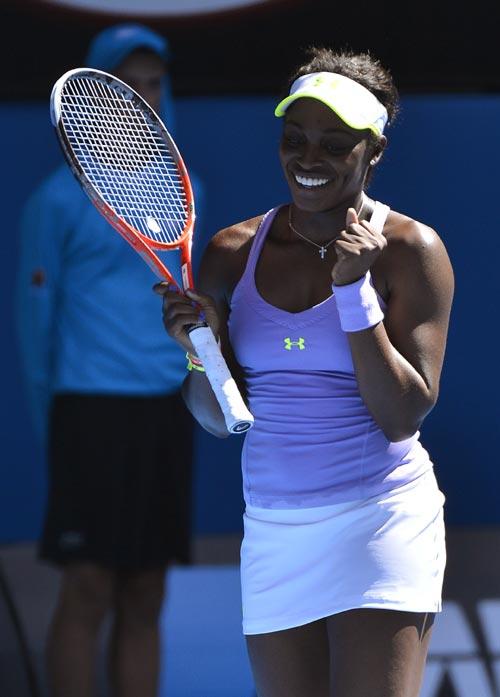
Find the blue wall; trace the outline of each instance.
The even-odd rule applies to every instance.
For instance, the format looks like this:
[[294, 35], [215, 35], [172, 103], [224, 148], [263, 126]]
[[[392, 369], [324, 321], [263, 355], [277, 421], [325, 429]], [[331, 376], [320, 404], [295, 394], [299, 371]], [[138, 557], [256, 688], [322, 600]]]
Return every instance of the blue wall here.
[[[389, 134], [390, 144], [370, 192], [395, 208], [433, 226], [445, 240], [455, 269], [457, 288], [439, 404], [425, 422], [422, 439], [436, 464], [437, 475], [447, 498], [448, 523], [477, 524], [500, 523], [500, 465], [495, 445], [500, 422], [496, 398], [500, 381], [496, 371], [498, 348], [498, 290], [499, 224], [495, 218], [500, 154], [500, 141], [492, 124], [500, 123], [500, 96], [417, 96], [404, 98], [401, 117]], [[45, 104], [0, 104], [4, 233], [0, 241], [1, 319], [0, 364], [1, 378], [0, 541], [35, 539], [38, 534], [46, 493], [45, 464], [35, 442], [25, 408], [15, 345], [12, 311], [17, 248], [16, 227], [21, 206], [34, 185], [61, 160]], [[265, 97], [183, 99], [179, 101], [177, 139], [186, 161], [206, 182], [207, 208], [201, 239], [195, 241], [197, 258], [210, 235], [227, 224], [259, 213], [288, 198], [276, 157], [280, 124], [272, 115], [273, 100]], [[242, 440], [235, 436], [222, 442], [198, 430], [196, 440], [195, 529], [198, 533], [239, 531], [242, 507], [239, 455]]]

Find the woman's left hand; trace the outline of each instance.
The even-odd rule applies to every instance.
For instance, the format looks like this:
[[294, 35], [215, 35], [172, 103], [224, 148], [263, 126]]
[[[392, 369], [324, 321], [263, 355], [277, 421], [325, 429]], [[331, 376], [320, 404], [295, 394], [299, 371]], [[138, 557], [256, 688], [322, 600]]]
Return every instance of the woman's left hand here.
[[374, 230], [368, 221], [359, 221], [355, 208], [349, 208], [346, 217], [346, 228], [334, 244], [337, 256], [337, 260], [332, 269], [333, 285], [346, 285], [355, 282], [364, 276], [387, 245], [387, 241], [385, 235]]

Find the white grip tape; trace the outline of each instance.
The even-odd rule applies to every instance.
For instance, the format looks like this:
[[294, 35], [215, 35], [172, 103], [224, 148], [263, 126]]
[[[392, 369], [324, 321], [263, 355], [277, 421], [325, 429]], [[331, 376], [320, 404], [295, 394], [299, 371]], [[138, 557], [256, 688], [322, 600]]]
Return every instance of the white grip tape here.
[[230, 373], [224, 358], [212, 332], [209, 327], [198, 327], [190, 331], [189, 335], [197, 355], [202, 362], [208, 379], [222, 410], [228, 430], [232, 433], [240, 433], [244, 432], [253, 426], [254, 418], [247, 408], [235, 382]]

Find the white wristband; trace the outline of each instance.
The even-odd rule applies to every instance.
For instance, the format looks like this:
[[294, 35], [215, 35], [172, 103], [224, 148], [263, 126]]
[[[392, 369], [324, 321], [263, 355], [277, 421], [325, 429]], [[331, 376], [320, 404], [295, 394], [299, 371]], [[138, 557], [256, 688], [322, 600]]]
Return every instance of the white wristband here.
[[369, 270], [362, 278], [355, 282], [350, 284], [338, 286], [332, 285], [340, 320], [342, 330], [346, 332], [354, 332], [363, 330], [376, 325], [384, 319], [384, 314], [379, 304], [377, 294], [373, 285]]

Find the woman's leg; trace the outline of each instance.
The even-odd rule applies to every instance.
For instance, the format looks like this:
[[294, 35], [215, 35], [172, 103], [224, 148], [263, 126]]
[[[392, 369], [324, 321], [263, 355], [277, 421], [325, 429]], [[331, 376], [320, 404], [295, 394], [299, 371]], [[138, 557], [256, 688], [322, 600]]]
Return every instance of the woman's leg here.
[[267, 634], [247, 636], [247, 644], [258, 697], [403, 697], [418, 697], [434, 618], [433, 614], [410, 613], [388, 610], [358, 609], [336, 614], [326, 619], [296, 628]]
[[265, 634], [247, 636], [247, 645], [258, 697], [329, 697], [329, 664], [330, 660], [327, 625], [325, 619], [299, 627]]
[[330, 616], [327, 621], [331, 650], [331, 695], [337, 697], [416, 697], [419, 693], [434, 619], [434, 615], [375, 609], [357, 609]]

